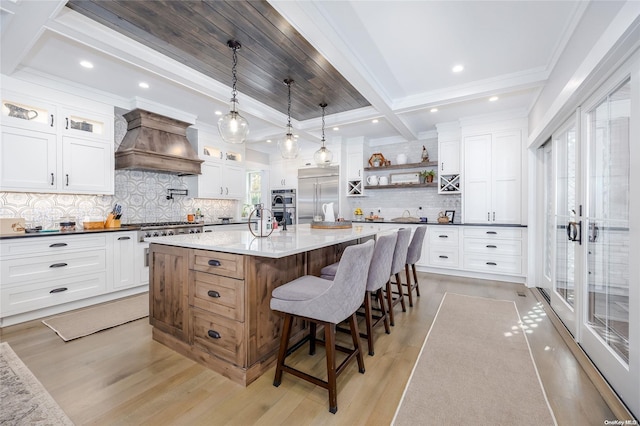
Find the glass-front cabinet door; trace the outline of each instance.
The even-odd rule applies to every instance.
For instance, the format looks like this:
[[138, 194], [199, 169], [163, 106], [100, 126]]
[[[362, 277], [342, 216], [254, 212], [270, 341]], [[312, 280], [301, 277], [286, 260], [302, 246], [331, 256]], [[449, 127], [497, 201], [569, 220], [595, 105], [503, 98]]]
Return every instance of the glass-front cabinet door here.
[[57, 120], [56, 113], [56, 106], [41, 100], [24, 96], [7, 91], [2, 97], [2, 104], [0, 110], [0, 115], [3, 126], [9, 126], [49, 133], [56, 133]]

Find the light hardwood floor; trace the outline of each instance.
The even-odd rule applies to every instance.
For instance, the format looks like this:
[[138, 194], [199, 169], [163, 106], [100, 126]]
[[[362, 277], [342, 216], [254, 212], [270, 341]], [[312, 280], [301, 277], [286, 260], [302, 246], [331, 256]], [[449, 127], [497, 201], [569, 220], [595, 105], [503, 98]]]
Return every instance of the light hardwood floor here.
[[[559, 425], [601, 425], [615, 418], [543, 311], [535, 296], [522, 285], [420, 273], [421, 296], [405, 314], [396, 306], [396, 324], [389, 335], [384, 334], [383, 327], [377, 327], [375, 357], [365, 355], [366, 374], [359, 374], [355, 362], [338, 378], [338, 412], [334, 415], [328, 412], [327, 391], [285, 373], [280, 388], [272, 387], [274, 367], [247, 388], [237, 384], [181, 356], [151, 339], [151, 329], [146, 318], [66, 343], [38, 320], [2, 329], [0, 339], [8, 343], [76, 424], [125, 425], [280, 425], [324, 424], [347, 425], [389, 425], [421, 347], [444, 293], [449, 292], [516, 301], [521, 317], [536, 315], [538, 326], [527, 336], [543, 383]], [[325, 368], [323, 351], [321, 346], [316, 355], [310, 358], [303, 347], [287, 360], [293, 365], [302, 366], [315, 374], [322, 374]], [[517, 291], [525, 291], [526, 297], [517, 296]], [[424, 424], [429, 424], [428, 412]]]

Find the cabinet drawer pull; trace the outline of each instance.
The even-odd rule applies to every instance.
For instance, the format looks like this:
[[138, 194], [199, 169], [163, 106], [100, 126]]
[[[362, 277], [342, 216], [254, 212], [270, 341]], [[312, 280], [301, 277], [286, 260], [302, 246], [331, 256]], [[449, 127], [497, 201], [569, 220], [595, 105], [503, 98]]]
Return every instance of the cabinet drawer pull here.
[[497, 232], [495, 231], [486, 231], [486, 234], [493, 235], [497, 235]]
[[50, 127], [53, 127], [54, 125], [54, 115], [52, 114], [50, 115], [51, 121]]
[[58, 268], [68, 266], [68, 264], [66, 263], [56, 263], [51, 265], [50, 264], [50, 268]]
[[208, 229], [210, 230], [204, 230], [205, 233], [210, 232], [212, 232], [212, 230]]
[[61, 288], [57, 288], [50, 291], [50, 294], [58, 293], [63, 292], [68, 290], [68, 288], [64, 287], [59, 287]]
[[217, 331], [213, 330], [208, 330], [208, 336], [214, 339], [220, 339], [221, 337], [221, 336]]
[[448, 235], [439, 235], [439, 238], [448, 238]]
[[209, 297], [216, 298], [220, 298], [220, 293], [214, 290], [209, 290], [207, 293]]
[[69, 129], [69, 119], [67, 116], [66, 121], [66, 125], [65, 129]]
[[66, 174], [66, 186], [69, 186], [69, 174]]
[[131, 238], [127, 236], [122, 236], [124, 237], [119, 237], [118, 240], [128, 240]]
[[208, 265], [213, 266], [221, 266], [221, 262], [217, 260], [213, 259], [212, 259], [208, 261]]
[[440, 255], [439, 258], [446, 259], [448, 259], [448, 256], [444, 255]]
[[497, 246], [495, 245], [486, 245], [486, 248], [497, 248]]
[[493, 266], [497, 266], [497, 263], [493, 262], [486, 262], [487, 265]]
[[55, 185], [54, 184], [54, 173], [51, 173], [51, 186]]
[[63, 247], [67, 246], [67, 243], [54, 243], [49, 246], [50, 248], [59, 247]]

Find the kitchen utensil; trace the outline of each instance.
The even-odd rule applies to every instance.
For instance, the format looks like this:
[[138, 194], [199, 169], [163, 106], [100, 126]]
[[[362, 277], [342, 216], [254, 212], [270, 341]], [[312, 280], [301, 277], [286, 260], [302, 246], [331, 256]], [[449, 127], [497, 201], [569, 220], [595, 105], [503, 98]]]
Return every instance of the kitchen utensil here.
[[322, 210], [324, 214], [324, 221], [327, 222], [335, 222], [335, 214], [333, 209], [334, 205], [334, 203], [326, 203], [322, 205]]
[[367, 177], [367, 183], [370, 185], [374, 185], [372, 186], [378, 185], [378, 177], [375, 175], [371, 175]]
[[383, 176], [379, 178], [379, 184], [382, 185], [388, 185], [388, 177], [384, 176]]

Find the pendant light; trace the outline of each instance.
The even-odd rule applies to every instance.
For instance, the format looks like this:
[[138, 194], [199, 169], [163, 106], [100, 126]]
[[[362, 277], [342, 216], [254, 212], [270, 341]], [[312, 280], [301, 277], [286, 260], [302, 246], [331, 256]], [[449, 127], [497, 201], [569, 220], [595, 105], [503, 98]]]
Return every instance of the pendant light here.
[[278, 144], [282, 157], [286, 159], [292, 159], [297, 157], [299, 152], [299, 148], [298, 141], [294, 138], [293, 131], [291, 123], [291, 85], [295, 82], [290, 79], [285, 79], [284, 84], [288, 86], [288, 117], [287, 132], [284, 139], [279, 141]]
[[314, 159], [315, 163], [319, 166], [326, 166], [330, 164], [332, 160], [333, 154], [325, 146], [325, 109], [327, 105], [326, 103], [322, 103], [319, 105], [322, 109], [322, 136], [321, 143], [322, 141], [322, 146], [319, 150], [314, 153]]
[[240, 115], [237, 110], [237, 91], [236, 87], [237, 79], [236, 71], [237, 65], [237, 52], [241, 47], [240, 41], [230, 40], [226, 43], [233, 52], [232, 81], [232, 95], [230, 108], [230, 112], [225, 115], [218, 120], [218, 127], [220, 135], [225, 142], [236, 144], [240, 144], [244, 142], [249, 132], [249, 128], [248, 123], [245, 118]]

